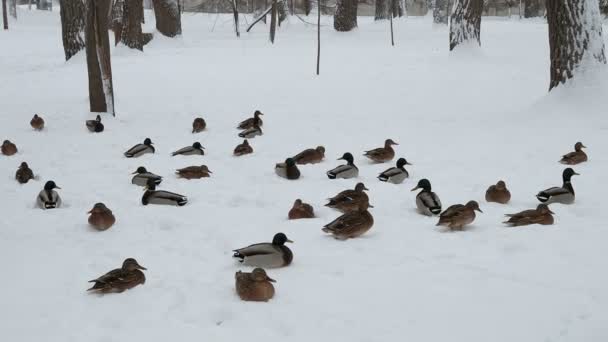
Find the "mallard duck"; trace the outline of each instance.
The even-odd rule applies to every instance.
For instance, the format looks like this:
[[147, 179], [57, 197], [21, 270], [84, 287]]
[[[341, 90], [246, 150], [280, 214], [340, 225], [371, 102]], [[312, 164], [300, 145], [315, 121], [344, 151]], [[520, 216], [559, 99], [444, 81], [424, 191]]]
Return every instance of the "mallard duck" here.
[[318, 146], [314, 149], [310, 148], [303, 151], [297, 154], [293, 158], [297, 164], [303, 165], [308, 164], [313, 164], [320, 163], [324, 159], [325, 155], [325, 148], [322, 146]]
[[276, 281], [269, 277], [264, 269], [260, 268], [256, 268], [250, 273], [248, 273], [239, 271], [235, 273], [236, 291], [240, 298], [245, 301], [262, 301], [266, 302], [274, 297], [275, 290], [272, 284]]
[[146, 138], [143, 143], [144, 144], [138, 144], [134, 146], [124, 153], [124, 154], [127, 158], [138, 157], [144, 154], [149, 153], [155, 153], [155, 149], [152, 142], [150, 138]]
[[562, 176], [563, 180], [563, 184], [562, 187], [553, 187], [540, 192], [536, 196], [540, 202], [548, 204], [554, 203], [571, 204], [575, 201], [575, 195], [573, 187], [571, 183], [571, 177], [574, 175], [580, 175], [571, 168], [566, 168], [563, 172]]
[[182, 206], [186, 205], [188, 201], [186, 196], [166, 191], [156, 190], [156, 184], [154, 179], [148, 179], [148, 182], [145, 188], [145, 192], [142, 198], [142, 204], [145, 205], [151, 204], [166, 205], [171, 205]]
[[327, 172], [328, 179], [335, 179], [339, 178], [346, 179], [354, 178], [358, 177], [359, 170], [354, 164], [354, 159], [352, 154], [347, 152], [340, 158], [337, 160], [343, 160], [347, 161], [347, 164], [339, 166]]
[[377, 177], [380, 181], [387, 182], [395, 184], [399, 184], [403, 182], [409, 175], [408, 171], [403, 167], [406, 165], [413, 165], [409, 163], [405, 158], [399, 158], [396, 164], [396, 167], [392, 167], [388, 169], [383, 172]]
[[391, 139], [386, 139], [384, 147], [378, 148], [371, 150], [365, 152], [364, 155], [373, 161], [379, 163], [387, 162], [393, 159], [395, 155], [395, 150], [391, 147], [394, 145], [399, 145]]
[[475, 211], [481, 212], [483, 211], [479, 208], [479, 204], [475, 201], [468, 201], [466, 205], [459, 204], [453, 205], [449, 207], [443, 212], [441, 213], [437, 226], [445, 226], [452, 230], [462, 230], [464, 226], [465, 226], [473, 222], [476, 216]]
[[36, 130], [40, 131], [44, 129], [45, 123], [44, 119], [36, 114], [35, 114], [31, 120], [30, 123], [31, 127]]
[[116, 221], [115, 217], [110, 209], [106, 207], [104, 203], [96, 203], [92, 209], [87, 213], [90, 214], [88, 219], [88, 223], [96, 229], [100, 231], [104, 231], [110, 228]]
[[586, 162], [588, 159], [586, 154], [582, 149], [587, 147], [581, 142], [577, 142], [574, 147], [576, 151], [564, 155], [560, 161], [560, 163], [570, 165], [575, 165], [584, 162]]
[[149, 179], [153, 179], [155, 184], [158, 185], [162, 182], [162, 177], [153, 173], [149, 172], [148, 172], [146, 168], [142, 166], [139, 166], [136, 171], [132, 173], [132, 174], [136, 175], [132, 178], [132, 184], [134, 184], [140, 186], [145, 186], [149, 183], [148, 182]]
[[180, 149], [176, 151], [171, 154], [172, 156], [181, 155], [204, 155], [204, 146], [203, 148], [200, 142], [194, 142], [191, 146], [187, 146]]
[[293, 253], [288, 247], [283, 244], [288, 243], [294, 243], [283, 233], [277, 233], [274, 237], [272, 243], [260, 243], [251, 245], [240, 249], [234, 250], [234, 257], [244, 264], [256, 267], [273, 268], [287, 266], [293, 261]]
[[257, 125], [258, 126], [262, 126], [263, 122], [260, 116], [264, 114], [257, 110], [254, 112], [254, 116], [243, 121], [236, 127], [239, 129], [247, 129], [252, 128]]
[[192, 125], [193, 129], [192, 128], [192, 133], [198, 133], [203, 131], [206, 127], [206, 123], [204, 119], [200, 117], [196, 118], [195, 118]]
[[104, 126], [101, 121], [101, 116], [97, 115], [95, 120], [86, 120], [86, 125], [87, 129], [91, 132], [99, 133], [104, 131]]
[[277, 163], [275, 166], [275, 173], [279, 176], [291, 180], [296, 180], [300, 178], [300, 172], [295, 162], [292, 158], [287, 158], [284, 163]]
[[146, 268], [138, 264], [136, 260], [132, 258], [127, 258], [123, 263], [121, 268], [115, 269], [94, 280], [88, 281], [95, 284], [86, 291], [93, 291], [99, 293], [119, 293], [145, 283], [145, 274], [140, 270], [147, 270]]
[[527, 210], [514, 214], [506, 214], [509, 219], [502, 223], [504, 223], [512, 227], [519, 226], [529, 225], [533, 224], [550, 225], [554, 223], [553, 213], [546, 204], [539, 204], [536, 209]]
[[20, 183], [23, 184], [27, 183], [30, 179], [34, 179], [34, 175], [32, 170], [31, 170], [26, 162], [22, 162], [15, 175], [15, 179]]
[[18, 150], [17, 149], [16, 145], [9, 141], [10, 140], [5, 140], [0, 148], [1, 153], [7, 156], [11, 156], [17, 153]]
[[439, 198], [436, 193], [432, 192], [431, 184], [429, 180], [425, 179], [421, 179], [418, 183], [411, 191], [415, 191], [419, 189], [423, 189], [416, 195], [416, 202], [417, 208], [420, 213], [424, 215], [429, 216], [437, 215], [441, 213], [441, 202]]
[[244, 139], [243, 143], [236, 146], [236, 148], [234, 150], [234, 155], [236, 156], [240, 156], [248, 154], [253, 153], [253, 149], [250, 144], [249, 144], [247, 139]]
[[351, 238], [355, 238], [364, 234], [372, 227], [374, 222], [373, 217], [368, 210], [369, 206], [367, 202], [361, 202], [357, 211], [352, 211], [344, 214], [325, 226], [322, 231], [332, 234], [336, 239], [343, 240]]
[[309, 204], [305, 203], [300, 199], [296, 199], [293, 205], [288, 214], [288, 218], [291, 220], [298, 219], [311, 218], [315, 218], [313, 207]]
[[496, 184], [489, 187], [486, 192], [485, 198], [487, 202], [493, 202], [502, 204], [506, 204], [510, 201], [511, 195], [510, 191], [508, 190], [504, 181], [500, 180]]
[[255, 125], [252, 127], [244, 130], [238, 134], [239, 137], [249, 139], [263, 134], [262, 130], [259, 125]]
[[202, 178], [209, 177], [211, 172], [206, 165], [203, 165], [199, 166], [191, 166], [183, 168], [176, 170], [177, 175], [182, 178], [189, 179], [187, 180], [194, 179], [198, 179]]
[[62, 201], [58, 193], [53, 189], [62, 189], [56, 185], [54, 181], [47, 181], [43, 190], [39, 194], [37, 198], [37, 203], [40, 209], [49, 209], [60, 208]]
[[361, 182], [356, 184], [354, 190], [351, 189], [342, 191], [335, 196], [328, 199], [329, 201], [325, 206], [335, 209], [343, 213], [345, 213], [353, 211], [357, 211], [361, 203], [369, 203], [368, 195], [363, 191], [370, 190]]

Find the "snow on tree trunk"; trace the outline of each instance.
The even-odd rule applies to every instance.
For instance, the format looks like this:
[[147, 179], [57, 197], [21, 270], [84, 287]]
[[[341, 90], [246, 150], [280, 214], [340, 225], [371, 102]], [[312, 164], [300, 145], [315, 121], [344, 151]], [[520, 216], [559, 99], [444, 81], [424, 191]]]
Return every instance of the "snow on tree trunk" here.
[[85, 37], [89, 86], [90, 112], [107, 112], [115, 115], [111, 65], [108, 26], [108, 20], [110, 8], [110, 0], [87, 0], [87, 10], [85, 30]]
[[174, 37], [182, 34], [181, 21], [181, 12], [178, 0], [153, 0], [153, 4], [156, 21], [156, 29], [162, 34], [169, 37]]
[[62, 39], [66, 61], [75, 55], [80, 51], [85, 48], [85, 44], [83, 36], [83, 32], [85, 27], [85, 3], [81, 0], [60, 0], [60, 14], [62, 30]]
[[122, 16], [121, 41], [122, 43], [131, 48], [143, 51], [143, 46], [150, 41], [142, 32], [142, 27], [141, 27], [143, 12], [143, 0], [126, 0], [124, 4]]
[[374, 20], [377, 20], [388, 19], [389, 15], [389, 0], [376, 0], [375, 3], [375, 15]]
[[483, 9], [483, 0], [456, 0], [454, 6], [451, 16], [450, 27], [450, 34], [449, 38], [450, 42], [450, 51], [460, 44], [475, 39], [480, 45], [480, 30], [481, 16]]
[[549, 31], [550, 59], [551, 63], [550, 72], [551, 76], [549, 90], [565, 82], [576, 74], [577, 70], [593, 64], [605, 64], [604, 42], [602, 36], [602, 25], [598, 0], [549, 0], [547, 4], [547, 16]]
[[433, 10], [433, 19], [434, 23], [439, 24], [443, 24], [447, 25], [449, 16], [450, 16], [450, 12], [453, 7], [453, 0], [435, 0], [435, 6]]
[[16, 19], [17, 19], [17, 0], [9, 0], [9, 15]]
[[2, 8], [3, 22], [3, 26], [4, 30], [8, 30], [8, 22], [7, 5], [6, 0], [2, 0]]
[[345, 32], [346, 31], [350, 31], [356, 27], [357, 27], [357, 14], [358, 0], [337, 0], [336, 6], [336, 10], [334, 16], [334, 30]]

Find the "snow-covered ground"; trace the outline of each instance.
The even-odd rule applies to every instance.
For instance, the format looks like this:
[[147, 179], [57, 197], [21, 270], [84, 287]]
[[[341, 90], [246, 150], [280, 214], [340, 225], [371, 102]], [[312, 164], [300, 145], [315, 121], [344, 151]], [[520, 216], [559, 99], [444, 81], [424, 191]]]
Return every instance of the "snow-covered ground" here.
[[[88, 113], [86, 66], [84, 52], [64, 63], [58, 12], [22, 11], [9, 32], [0, 32], [0, 140], [11, 139], [20, 149], [15, 157], [0, 156], [0, 272], [0, 330], [5, 341], [231, 341], [249, 339], [253, 341], [606, 341], [608, 337], [608, 281], [606, 188], [608, 119], [605, 103], [608, 93], [608, 75], [603, 69], [548, 95], [548, 29], [542, 21], [482, 19], [482, 49], [463, 48], [449, 55], [447, 28], [433, 27], [430, 17], [395, 20], [396, 46], [391, 48], [387, 22], [375, 23], [369, 18], [360, 18], [358, 31], [340, 34], [332, 30], [330, 17], [323, 18], [321, 77], [315, 77], [315, 28], [293, 18], [278, 31], [276, 45], [269, 45], [266, 26], [259, 26], [235, 39], [229, 16], [184, 15], [184, 36], [176, 40], [156, 36], [142, 53], [119, 46], [112, 51], [117, 117], [103, 117], [107, 132], [91, 135], [84, 126]], [[328, 180], [324, 172], [341, 162], [334, 160], [347, 151], [354, 153], [374, 207], [375, 226], [362, 238], [341, 242], [326, 236], [320, 229], [339, 214], [323, 206], [326, 198], [355, 184], [356, 180]], [[231, 250], [251, 243], [269, 241], [280, 230], [293, 240], [294, 264], [268, 273], [277, 280], [275, 298], [266, 304], [240, 302], [234, 291], [234, 272], [242, 268], [231, 257]], [[537, 206], [536, 191], [561, 183], [562, 166], [556, 161], [580, 139], [589, 147], [590, 162], [574, 168], [582, 175], [572, 180], [578, 197], [573, 206], [554, 205], [556, 225], [505, 228], [502, 215]], [[445, 206], [477, 199], [484, 211], [466, 232], [446, 233], [434, 226], [437, 220], [417, 215], [412, 187], [421, 178], [429, 178]], [[123, 294], [100, 296], [87, 294], [88, 281], [119, 265], [125, 257], [134, 257], [147, 268], [147, 283]], [[387, 137], [400, 143], [396, 153], [412, 162], [411, 179], [400, 185], [381, 183], [374, 177], [390, 165], [372, 165], [361, 156], [363, 150], [380, 146]], [[142, 189], [130, 184], [131, 174], [140, 164], [165, 177], [160, 188], [188, 195], [190, 203], [182, 208], [140, 205]], [[289, 182], [274, 175], [274, 164], [307, 147], [326, 146], [326, 162], [301, 168], [303, 179]], [[234, 125], [257, 109], [264, 111], [264, 135], [251, 140], [255, 154], [240, 158], [231, 157], [232, 149], [240, 142]], [[49, 178], [61, 186], [65, 207], [45, 212], [34, 207], [34, 198]], [[87, 225], [87, 211], [100, 200], [115, 212], [117, 224], [106, 232], [96, 232]], [[486, 187], [503, 178], [513, 193], [513, 202], [504, 207], [482, 201]], [[214, 173], [210, 179], [187, 181], [173, 177], [175, 168], [206, 163]], [[296, 197], [314, 205], [318, 219], [289, 222], [286, 215]], [[121, 153], [148, 136], [156, 143], [157, 154], [126, 160]], [[169, 152], [199, 140], [208, 150], [204, 157], [170, 157]], [[27, 161], [40, 179], [21, 186], [13, 178], [20, 161]], [[208, 121], [208, 131], [192, 136], [191, 120], [200, 114]], [[45, 117], [47, 128], [41, 133], [32, 130], [28, 122], [35, 112]], [[152, 31], [154, 19], [148, 12], [147, 30]]]

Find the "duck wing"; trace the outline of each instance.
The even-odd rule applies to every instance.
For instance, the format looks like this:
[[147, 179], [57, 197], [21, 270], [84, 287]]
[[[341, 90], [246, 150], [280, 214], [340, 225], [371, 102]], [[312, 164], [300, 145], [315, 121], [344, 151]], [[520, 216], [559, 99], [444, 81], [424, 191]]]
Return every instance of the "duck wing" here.
[[405, 171], [399, 168], [395, 167], [391, 167], [380, 174], [377, 178], [382, 181], [387, 181], [391, 178], [402, 174], [406, 172]]
[[250, 128], [253, 124], [255, 119], [253, 118], [249, 118], [245, 120], [241, 121], [237, 127], [239, 129], [246, 129]]
[[354, 212], [346, 213], [336, 219], [330, 223], [324, 226], [323, 231], [328, 232], [347, 235], [368, 224], [371, 216], [368, 212], [362, 212], [356, 211]]
[[144, 144], [137, 144], [125, 152], [124, 155], [127, 157], [132, 157], [137, 156], [143, 153], [149, 148], [151, 148], [153, 152], [154, 150], [153, 146], [148, 146]]
[[154, 190], [156, 191], [151, 191], [148, 195], [147, 199], [148, 203], [153, 204], [176, 205], [181, 206], [187, 204], [187, 197], [179, 194], [161, 190]]
[[440, 215], [441, 218], [451, 218], [460, 215], [460, 214], [465, 206], [461, 204], [457, 204], [449, 207], [443, 212]]
[[357, 176], [358, 174], [358, 169], [353, 165], [344, 164], [346, 165], [341, 165], [327, 172], [327, 174], [330, 179], [341, 178], [352, 178]]
[[418, 197], [423, 205], [427, 208], [431, 209], [436, 208], [440, 210], [442, 205], [440, 200], [438, 196], [433, 192], [421, 191], [417, 197]]
[[569, 194], [570, 192], [569, 190], [563, 187], [553, 187], [542, 191], [537, 194], [537, 198], [542, 202], [546, 201], [551, 197], [557, 196], [560, 195]]

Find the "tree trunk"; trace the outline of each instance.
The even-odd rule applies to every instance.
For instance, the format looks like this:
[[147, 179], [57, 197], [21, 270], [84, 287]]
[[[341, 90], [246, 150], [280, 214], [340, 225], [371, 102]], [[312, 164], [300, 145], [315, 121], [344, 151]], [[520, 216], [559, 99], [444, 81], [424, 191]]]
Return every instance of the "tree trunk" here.
[[547, 16], [549, 32], [550, 58], [551, 63], [550, 72], [550, 90], [571, 78], [583, 64], [606, 63], [602, 33], [602, 24], [599, 9], [598, 0], [555, 0], [547, 2]]
[[62, 30], [62, 39], [66, 61], [75, 55], [81, 50], [85, 48], [85, 43], [83, 37], [83, 33], [85, 26], [85, 3], [81, 0], [60, 0], [60, 14]]
[[182, 34], [181, 21], [181, 11], [179, 3], [177, 0], [153, 0], [153, 4], [156, 21], [156, 29], [162, 34], [169, 37], [174, 37]]
[[145, 43], [150, 42], [145, 40], [141, 25], [143, 12], [143, 0], [126, 0], [124, 3], [122, 19], [121, 40], [122, 43], [131, 48], [143, 51], [143, 47]]
[[457, 0], [451, 17], [450, 34], [449, 38], [450, 42], [450, 52], [458, 45], [464, 42], [475, 39], [480, 45], [480, 30], [481, 16], [483, 9], [483, 0]]
[[307, 17], [311, 12], [312, 10], [312, 0], [303, 0], [303, 9]]
[[107, 112], [115, 115], [110, 52], [108, 29], [108, 16], [110, 9], [110, 0], [87, 0], [87, 12], [85, 30], [85, 37], [89, 86], [90, 112]]
[[356, 27], [357, 27], [357, 12], [358, 0], [337, 0], [335, 13], [334, 18], [334, 30], [345, 32], [346, 31], [350, 31]]
[[17, 0], [9, 0], [9, 15], [16, 19], [17, 19]]
[[392, 17], [402, 17], [404, 14], [403, 6], [403, 2], [400, 0], [391, 0], [392, 2]]
[[[541, 5], [540, 0], [524, 0], [524, 17], [527, 18], [539, 17], [541, 14]], [[550, 1], [556, 1], [554, 0], [547, 0]]]
[[389, 15], [389, 1], [393, 1], [391, 0], [376, 0], [375, 3], [375, 15], [374, 20], [377, 20], [388, 19]]
[[2, 8], [3, 22], [3, 26], [4, 30], [8, 30], [8, 22], [7, 5], [6, 0], [2, 0]]
[[115, 47], [121, 40], [122, 34], [123, 22], [124, 0], [114, 0], [111, 12], [110, 27], [114, 33], [114, 37]]
[[453, 0], [436, 0], [434, 9], [433, 10], [433, 19], [434, 23], [439, 24], [443, 24], [448, 25], [448, 19], [451, 13], [453, 6]]
[[271, 7], [271, 12], [270, 33], [270, 43], [274, 43], [277, 21], [277, 9], [278, 5], [276, 0], [274, 0]]

